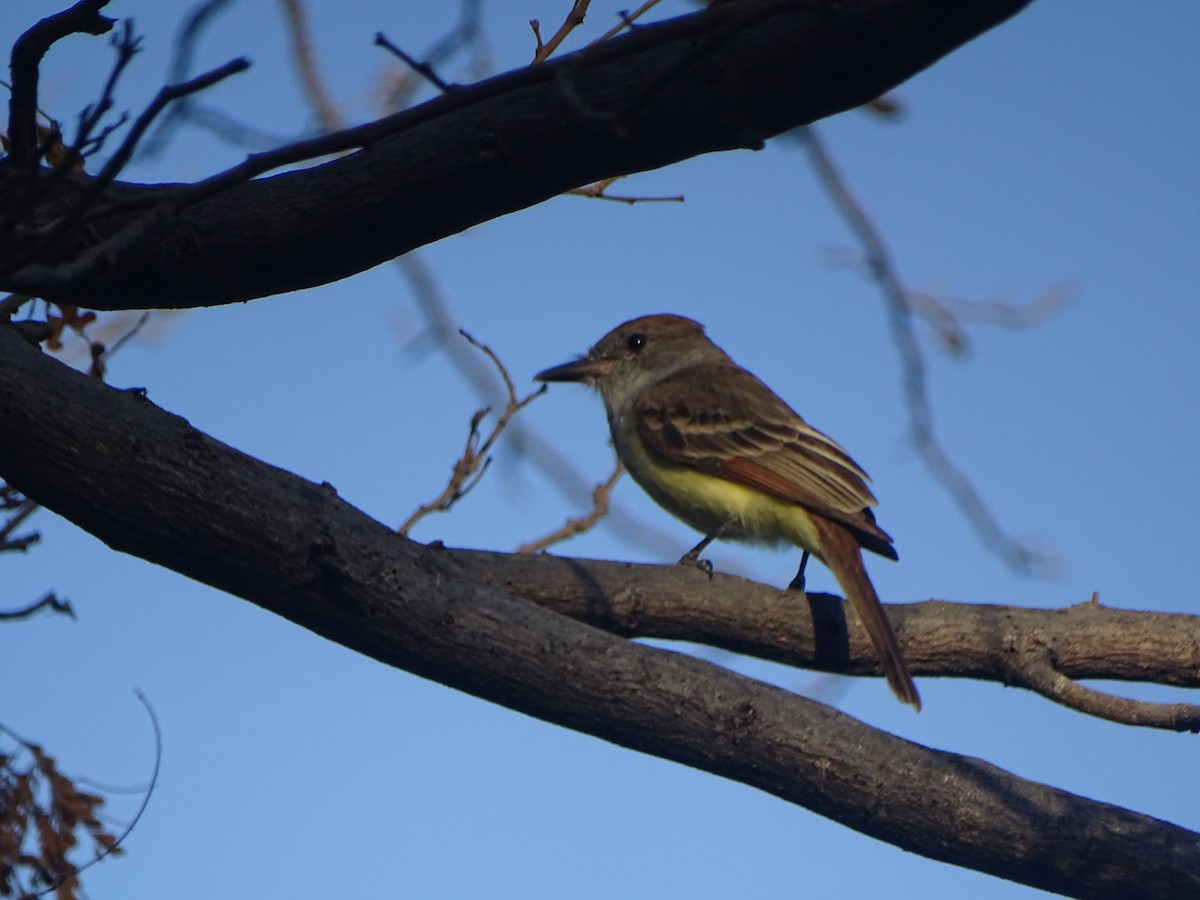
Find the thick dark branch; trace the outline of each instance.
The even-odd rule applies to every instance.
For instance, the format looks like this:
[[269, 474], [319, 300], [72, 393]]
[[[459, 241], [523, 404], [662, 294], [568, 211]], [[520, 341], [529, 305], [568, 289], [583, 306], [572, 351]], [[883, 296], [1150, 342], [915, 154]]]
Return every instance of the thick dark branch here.
[[[1159, 704], [1116, 697], [1075, 684], [1078, 679], [1101, 679], [1200, 688], [1200, 616], [1114, 609], [1090, 601], [1052, 610], [931, 600], [887, 607], [914, 675], [971, 678], [1024, 687], [1071, 708], [1122, 723], [1180, 731], [1200, 731], [1200, 706], [1182, 703]], [[635, 575], [618, 565], [546, 559], [524, 562], [499, 554], [476, 553], [468, 563], [481, 579], [487, 570], [503, 569], [509, 590], [556, 611], [623, 636], [687, 641], [795, 666], [844, 674], [880, 676], [879, 659], [857, 617], [847, 617], [842, 598], [821, 594], [803, 596], [730, 576], [682, 578], [670, 566], [654, 571], [639, 567]], [[546, 565], [562, 567], [549, 578]]]
[[98, 11], [108, 4], [109, 0], [81, 0], [69, 9], [41, 20], [22, 35], [14, 45], [11, 56], [12, 88], [8, 129], [10, 144], [8, 163], [16, 169], [29, 169], [38, 163], [38, 137], [36, 120], [38, 95], [39, 70], [42, 58], [54, 43], [74, 33], [103, 34], [110, 31], [115, 21], [100, 15]]
[[537, 577], [539, 593], [595, 589], [599, 573], [626, 572], [626, 594], [636, 598], [640, 583], [668, 577], [678, 585], [708, 580], [679, 570], [496, 556], [481, 566], [482, 556], [414, 544], [347, 505], [329, 485], [318, 486], [223, 446], [134, 392], [119, 392], [43, 356], [6, 326], [0, 329], [0, 477], [113, 546], [227, 591], [378, 660], [557, 724], [754, 786], [913, 852], [1073, 896], [1188, 897], [1200, 893], [1200, 836], [1174, 825], [1017, 778], [985, 762], [927, 748], [884, 734], [823, 705], [679, 654], [638, 644], [540, 608], [521, 597]]
[[[871, 100], [1024, 7], [1026, 0], [732, 0], [545, 63], [492, 78], [352, 132], [344, 144], [368, 149], [309, 169], [244, 183], [211, 182], [226, 188], [143, 233], [102, 269], [57, 278], [52, 263], [67, 263], [143, 214], [132, 204], [81, 229], [76, 246], [65, 246], [41, 268], [27, 266], [6, 288], [96, 309], [211, 305], [273, 294], [336, 280], [463, 229], [606, 177], [655, 168], [710, 151], [759, 147], [766, 138]], [[160, 199], [179, 201], [179, 186], [116, 186], [110, 192], [151, 206]], [[1, 247], [0, 269], [22, 248]]]

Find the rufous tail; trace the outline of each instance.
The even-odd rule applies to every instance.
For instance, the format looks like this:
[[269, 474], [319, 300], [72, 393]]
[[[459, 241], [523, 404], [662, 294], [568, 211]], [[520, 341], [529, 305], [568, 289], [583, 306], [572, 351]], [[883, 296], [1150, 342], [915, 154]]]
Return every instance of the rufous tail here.
[[888, 684], [899, 699], [920, 711], [921, 700], [906, 663], [898, 639], [865, 569], [859, 544], [853, 535], [839, 523], [813, 515], [821, 541], [819, 556], [832, 572], [861, 620], [878, 655]]

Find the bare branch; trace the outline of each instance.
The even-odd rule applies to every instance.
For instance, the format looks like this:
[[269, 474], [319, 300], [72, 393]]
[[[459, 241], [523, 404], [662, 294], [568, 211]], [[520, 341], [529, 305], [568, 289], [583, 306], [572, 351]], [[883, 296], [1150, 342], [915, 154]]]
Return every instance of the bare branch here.
[[[481, 26], [482, 0], [460, 0], [460, 12], [456, 23], [437, 39], [422, 56], [424, 63], [432, 70], [447, 63], [462, 50], [469, 48], [472, 52], [472, 57], [468, 62], [468, 70], [473, 80], [493, 73]], [[402, 73], [388, 72], [382, 77], [380, 90], [381, 107], [386, 113], [407, 107], [421, 80], [410, 67]]]
[[[57, 220], [25, 255], [16, 259], [2, 274], [19, 280], [22, 267], [40, 258], [81, 221], [127, 163], [137, 143], [159, 113], [175, 100], [203, 90], [249, 67], [248, 59], [238, 58], [184, 83], [162, 87], [148, 107], [137, 119], [122, 143], [98, 174], [79, 195], [72, 210]], [[100, 264], [139, 237], [149, 228], [178, 210], [169, 198], [147, 211], [105, 241], [93, 247], [68, 266], [63, 266], [59, 277], [71, 280], [85, 278]]]
[[607, 189], [615, 182], [624, 176], [614, 176], [592, 184], [567, 191], [565, 194], [624, 203], [630, 205], [649, 202], [685, 202], [685, 197], [681, 195], [653, 197], [612, 195], [607, 193]]
[[811, 125], [791, 132], [807, 152], [819, 179], [863, 246], [869, 271], [880, 286], [887, 301], [892, 335], [902, 358], [904, 390], [909, 409], [912, 440], [931, 473], [946, 488], [986, 546], [1015, 569], [1026, 574], [1042, 574], [1055, 568], [1055, 558], [1025, 545], [1006, 532], [995, 519], [982, 497], [961, 468], [950, 457], [937, 438], [928, 391], [924, 358], [913, 330], [910, 301], [882, 236], [850, 189], [834, 163], [818, 133]]
[[[186, 124], [208, 131], [233, 146], [258, 151], [275, 148], [291, 141], [296, 137], [270, 134], [255, 125], [238, 120], [222, 110], [205, 106], [194, 95], [181, 99], [166, 110], [157, 121], [157, 126], [141, 143], [136, 154], [138, 158], [152, 158], [160, 153], [181, 125]], [[231, 5], [232, 0], [204, 0], [193, 7], [182, 23], [174, 43], [166, 81], [170, 83], [182, 82], [191, 77], [196, 50], [201, 37], [221, 12]]]
[[[467, 345], [453, 338], [460, 332], [454, 314], [431, 269], [420, 252], [412, 252], [396, 260], [413, 293], [418, 309], [424, 320], [425, 330], [417, 339], [409, 342], [408, 352], [419, 354], [428, 346], [435, 346], [445, 353], [479, 398], [486, 403], [500, 402], [493, 373]], [[517, 419], [510, 424], [508, 441], [517, 454], [527, 459], [568, 502], [578, 505], [593, 493], [593, 485], [568, 458], [544, 437]], [[620, 508], [609, 511], [608, 522], [616, 536], [630, 545], [657, 550], [665, 557], [679, 555], [684, 549], [658, 529], [647, 524]]]
[[[636, 612], [655, 596], [737, 595], [739, 580], [670, 566], [652, 567], [450, 550], [411, 542], [343, 502], [336, 493], [226, 447], [157, 407], [60, 366], [0, 327], [0, 470], [52, 509], [108, 543], [234, 594], [373, 658], [557, 724], [751, 785], [910, 851], [1075, 896], [1185, 897], [1200, 891], [1200, 835], [1168, 823], [1027, 781], [981, 761], [897, 739], [813, 701], [684, 655], [629, 641], [533, 605], [528, 599], [569, 594], [596, 619], [614, 602]], [[1188, 642], [1194, 658], [1200, 617], [1140, 615], [1157, 640]], [[974, 617], [977, 638], [991, 646], [1005, 633], [1010, 612], [943, 603], [964, 622]], [[826, 667], [837, 649], [829, 611], [806, 613], [824, 627], [818, 642]], [[110, 473], [147, 453], [155, 457], [134, 486]], [[745, 583], [744, 590], [783, 609], [784, 593]], [[919, 617], [898, 627], [911, 660], [918, 659], [909, 631]], [[196, 472], [221, 470], [196, 490]], [[1091, 607], [1082, 616], [1131, 616]], [[230, 534], [240, 535], [239, 553], [227, 552]], [[1078, 637], [1074, 626], [1062, 651], [1070, 652]], [[793, 591], [788, 608], [804, 607]]]
[[125, 70], [134, 57], [141, 50], [140, 39], [134, 34], [131, 20], [125, 20], [110, 42], [116, 52], [116, 58], [98, 99], [80, 114], [78, 128], [72, 146], [77, 157], [66, 159], [55, 168], [70, 168], [77, 158], [99, 149], [112, 130], [124, 123], [125, 117], [93, 138], [91, 134], [112, 108], [116, 86]]
[[422, 62], [415, 59], [389, 40], [382, 32], [377, 32], [374, 41], [376, 45], [383, 47], [406, 64], [409, 68], [418, 73], [444, 93], [456, 87], [442, 80], [428, 62]]
[[142, 801], [134, 815], [123, 831], [115, 837], [108, 836], [102, 843], [102, 849], [90, 860], [76, 870], [75, 876], [111, 855], [115, 855], [125, 852], [119, 848], [137, 825], [148, 807], [149, 802], [156, 788], [160, 772], [163, 752], [161, 727], [156, 714], [143, 691], [135, 690], [135, 695], [146, 711], [152, 727], [155, 745], [154, 764], [149, 783], [145, 789]]
[[107, 5], [108, 0], [81, 0], [69, 9], [41, 20], [22, 35], [14, 45], [11, 56], [12, 92], [8, 132], [10, 142], [9, 163], [17, 169], [30, 169], [36, 166], [39, 158], [37, 122], [39, 68], [44, 55], [55, 42], [75, 33], [99, 35], [110, 31], [116, 21], [99, 14], [100, 9]]
[[[36, 532], [16, 538], [11, 537], [14, 531], [30, 516], [40, 507], [36, 502], [28, 498], [22, 498], [8, 519], [0, 527], [0, 552], [9, 551], [25, 551], [30, 546], [40, 540], [40, 535]], [[11, 489], [5, 484], [5, 500], [7, 501]], [[6, 501], [4, 509], [11, 508]]]
[[543, 44], [538, 19], [530, 20], [530, 26], [534, 34], [537, 44], [532, 62], [536, 64], [545, 61], [557, 48], [571, 31], [583, 23], [589, 5], [591, 0], [573, 0], [571, 9], [568, 13], [563, 23], [551, 38]]
[[47, 608], [56, 613], [67, 615], [72, 619], [76, 618], [74, 610], [69, 601], [65, 599], [60, 599], [53, 591], [45, 593], [40, 599], [25, 607], [13, 610], [0, 610], [0, 620], [12, 620], [28, 618], [41, 609]]
[[[99, 220], [64, 257], [29, 265], [0, 286], [94, 309], [133, 308], [210, 305], [325, 283], [390, 259], [440, 237], [602, 178], [653, 168], [709, 151], [760, 145], [764, 138], [870, 99], [1026, 5], [1028, 0], [855, 0], [854, 9], [830, 20], [802, 0], [730, 0], [692, 14], [648, 25], [591, 48], [453, 91], [387, 119], [250, 158], [240, 166], [189, 187], [130, 187], [119, 192], [122, 202], [139, 205]], [[152, 232], [136, 226], [143, 239], [118, 241], [121, 251], [102, 272], [73, 265], [91, 244], [107, 241], [160, 200], [165, 205]], [[251, 227], [234, 213], [250, 202], [263, 209], [306, 207], [321, 216], [285, 218]], [[250, 178], [279, 166], [369, 144], [372, 150], [245, 185]], [[232, 258], [253, 260], [253, 278], [229, 278], [233, 268], [212, 263]], [[623, 128], [605, 131], [575, 111], [582, 107], [616, 119]], [[25, 253], [29, 242], [0, 244], [0, 262]], [[483, 118], [492, 124], [481, 146], [477, 123]], [[564, 97], [563, 80], [571, 82], [576, 98]], [[51, 200], [66, 202], [65, 188]], [[726, 76], [713, 81], [714, 66]], [[506, 177], [496, 180], [501, 160]], [[395, 217], [397, 207], [413, 214]]]
[[611, 475], [605, 481], [597, 485], [592, 494], [592, 509], [585, 515], [567, 520], [562, 526], [544, 537], [521, 545], [515, 552], [519, 554], [534, 553], [588, 531], [608, 514], [610, 495], [617, 482], [625, 470], [618, 457]]
[[1026, 659], [1019, 665], [1014, 665], [1010, 671], [1011, 683], [1028, 689], [1066, 707], [1120, 724], [1156, 728], [1180, 732], [1200, 733], [1200, 705], [1181, 703], [1168, 704], [1133, 700], [1086, 687], [1065, 675], [1055, 667], [1051, 654], [1047, 651], [1038, 658]]
[[460, 329], [461, 336], [486, 355], [497, 369], [504, 383], [508, 397], [506, 405], [486, 438], [480, 439], [479, 426], [491, 409], [487, 408], [479, 410], [472, 416], [467, 441], [462, 455], [454, 465], [451, 477], [441, 494], [431, 502], [422, 505], [396, 530], [406, 537], [414, 524], [431, 512], [448, 510], [477, 484], [490, 464], [491, 457], [487, 455], [514, 415], [547, 390], [545, 385], [518, 400], [515, 388], [506, 368], [491, 348], [477, 341], [465, 331]]

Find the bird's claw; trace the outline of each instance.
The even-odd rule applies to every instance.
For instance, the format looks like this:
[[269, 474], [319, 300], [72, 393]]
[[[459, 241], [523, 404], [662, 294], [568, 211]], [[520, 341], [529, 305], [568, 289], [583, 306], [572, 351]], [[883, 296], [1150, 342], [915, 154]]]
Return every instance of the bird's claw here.
[[711, 561], [699, 558], [698, 554], [688, 553], [681, 557], [677, 564], [683, 566], [694, 567], [699, 569], [703, 572], [711, 579], [714, 571]]

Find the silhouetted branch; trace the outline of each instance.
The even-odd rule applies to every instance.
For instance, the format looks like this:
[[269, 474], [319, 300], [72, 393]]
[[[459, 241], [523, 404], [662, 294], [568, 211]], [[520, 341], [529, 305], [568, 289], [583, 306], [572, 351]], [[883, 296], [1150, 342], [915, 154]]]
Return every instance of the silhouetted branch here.
[[[848, 644], [838, 639], [832, 599], [819, 614], [795, 596], [720, 574], [711, 579], [695, 570], [452, 550], [410, 542], [341, 500], [334, 491], [232, 450], [144, 400], [100, 384], [50, 360], [0, 327], [0, 434], [0, 469], [46, 505], [109, 544], [234, 594], [375, 659], [554, 723], [751, 785], [909, 851], [1074, 896], [1185, 897], [1200, 893], [1200, 836], [1178, 826], [1018, 778], [980, 760], [928, 748], [885, 734], [826, 706], [685, 655], [630, 641], [534, 605], [570, 597], [588, 618], [606, 623], [614, 605], [644, 616], [656, 598], [734, 600], [743, 619], [751, 596], [778, 614], [799, 608], [817, 623], [824, 667]], [[1013, 616], [1041, 611], [953, 604], [923, 605], [915, 617], [897, 624], [915, 672], [924, 654], [910, 632], [921, 618], [953, 610], [955, 640], [969, 645], [972, 635], [997, 653], [1012, 652], [1006, 641]], [[1197, 679], [1194, 661], [1200, 618], [1100, 610], [1079, 614], [1135, 621], [1142, 640], [1185, 645], [1189, 663], [1179, 677]], [[133, 454], [154, 456], [135, 482], [111, 477]], [[1074, 608], [1058, 662], [1081, 643]], [[1122, 665], [1109, 644], [1096, 640], [1100, 666]], [[868, 642], [855, 622], [853, 637], [868, 657]], [[197, 490], [196, 472], [221, 471]], [[240, 535], [239, 553], [227, 552], [230, 534]]]
[[[4, 510], [13, 509], [7, 520], [0, 527], [0, 552], [11, 551], [24, 551], [40, 540], [40, 535], [35, 532], [16, 538], [11, 537], [14, 531], [30, 516], [38, 509], [38, 504], [32, 499], [21, 497], [8, 485], [3, 485]], [[11, 505], [9, 499], [14, 497], [14, 501]]]
[[28, 618], [43, 608], [48, 608], [53, 612], [66, 615], [73, 619], [75, 618], [75, 612], [69, 601], [58, 597], [54, 592], [48, 592], [38, 600], [25, 607], [12, 610], [0, 610], [0, 620], [15, 620]]
[[411, 69], [419, 74], [435, 86], [442, 92], [447, 92], [455, 86], [443, 81], [428, 62], [422, 62], [415, 59], [389, 40], [382, 32], [377, 32], [375, 38], [375, 44], [386, 49], [402, 61]]
[[116, 21], [100, 15], [99, 10], [108, 4], [108, 0], [82, 0], [69, 9], [41, 20], [25, 32], [14, 45], [11, 56], [12, 92], [8, 128], [9, 146], [8, 163], [17, 169], [31, 169], [37, 165], [39, 156], [37, 122], [39, 68], [42, 58], [54, 43], [72, 34], [79, 33], [98, 35], [107, 33]]

